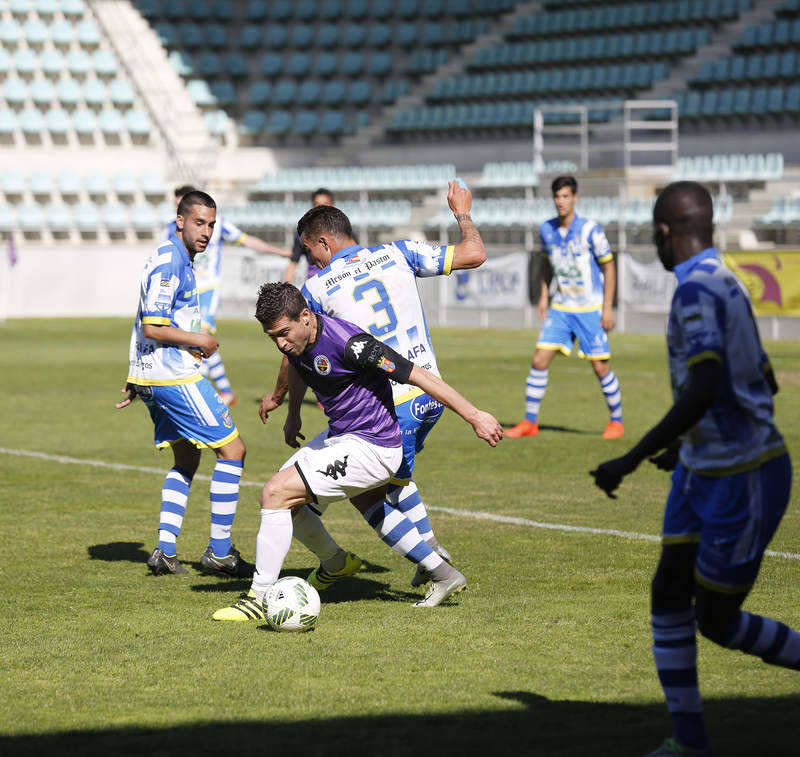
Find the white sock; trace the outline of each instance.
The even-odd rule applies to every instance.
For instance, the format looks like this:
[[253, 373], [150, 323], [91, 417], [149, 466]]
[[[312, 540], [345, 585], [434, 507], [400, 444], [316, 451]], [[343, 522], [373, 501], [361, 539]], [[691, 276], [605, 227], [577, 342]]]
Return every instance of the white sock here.
[[293, 523], [294, 537], [299, 541], [323, 562], [331, 559], [341, 549], [325, 528], [319, 516], [306, 506], [297, 511], [292, 518]]
[[292, 536], [292, 519], [290, 510], [277, 510], [261, 509], [261, 524], [257, 535], [255, 571], [253, 579], [252, 588], [258, 601], [262, 601], [267, 589], [278, 579], [283, 562], [290, 548]]

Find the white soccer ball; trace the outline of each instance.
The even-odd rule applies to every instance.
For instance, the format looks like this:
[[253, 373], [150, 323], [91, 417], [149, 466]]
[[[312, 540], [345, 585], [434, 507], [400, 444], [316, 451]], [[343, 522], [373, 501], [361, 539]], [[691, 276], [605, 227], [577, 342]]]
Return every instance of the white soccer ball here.
[[318, 592], [304, 579], [294, 576], [289, 576], [280, 579], [270, 587], [264, 599], [264, 605], [267, 621], [272, 628], [278, 631], [304, 632], [313, 628], [318, 620], [321, 608], [321, 602]]

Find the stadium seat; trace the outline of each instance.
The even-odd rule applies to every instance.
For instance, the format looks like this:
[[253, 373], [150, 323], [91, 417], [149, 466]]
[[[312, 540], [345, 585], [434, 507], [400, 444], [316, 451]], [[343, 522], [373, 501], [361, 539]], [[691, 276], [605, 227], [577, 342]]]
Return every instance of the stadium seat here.
[[125, 113], [125, 127], [130, 134], [137, 137], [148, 137], [152, 130], [152, 125], [148, 115], [145, 111], [135, 109], [131, 109]]
[[91, 69], [91, 58], [85, 50], [80, 49], [67, 52], [66, 60], [67, 68], [72, 75], [77, 76], [85, 76]]
[[39, 60], [40, 68], [44, 74], [50, 77], [58, 77], [66, 65], [64, 57], [60, 50], [54, 49], [49, 49], [42, 51]]
[[[21, 48], [16, 51], [13, 57], [13, 67], [19, 75], [29, 77], [39, 69], [39, 64], [38, 57], [32, 49], [28, 48]], [[7, 51], [3, 49], [7, 56]], [[6, 71], [9, 69], [6, 66]]]
[[218, 55], [215, 53], [207, 50], [200, 53], [196, 56], [195, 63], [198, 73], [204, 76], [211, 77], [219, 75], [222, 71]]
[[266, 131], [274, 135], [285, 135], [289, 130], [291, 126], [291, 115], [288, 111], [278, 110], [274, 110], [270, 112], [269, 120], [266, 126]]
[[22, 35], [29, 46], [40, 47], [49, 40], [50, 36], [47, 26], [37, 18], [26, 21], [22, 28]]
[[315, 42], [318, 47], [325, 49], [337, 46], [339, 41], [339, 28], [333, 24], [324, 24], [318, 28]]
[[322, 89], [321, 83], [315, 79], [306, 79], [301, 83], [297, 93], [297, 101], [303, 105], [311, 105], [320, 100]]
[[100, 197], [104, 198], [110, 190], [110, 183], [107, 174], [100, 172], [92, 172], [87, 174], [84, 180], [84, 185], [87, 192], [91, 197]]
[[98, 46], [102, 40], [102, 36], [99, 28], [93, 20], [88, 19], [84, 19], [76, 25], [75, 30], [76, 36], [79, 43], [82, 47], [90, 48], [94, 48]]
[[273, 90], [273, 102], [279, 105], [290, 105], [295, 99], [297, 88], [296, 84], [290, 80], [279, 80]]
[[286, 45], [289, 35], [289, 31], [287, 26], [280, 24], [269, 24], [264, 33], [264, 47], [268, 50], [275, 50], [280, 49]]
[[315, 59], [314, 66], [314, 72], [318, 75], [324, 77], [330, 76], [336, 72], [338, 65], [336, 53], [326, 52], [318, 52]]
[[305, 24], [298, 24], [291, 27], [289, 38], [289, 43], [291, 47], [304, 50], [311, 46], [314, 40], [314, 30], [312, 26]]
[[[246, 10], [246, 19], [249, 21], [263, 21], [267, 16], [267, 3], [263, 0], [249, 0]], [[275, 3], [274, 5], [279, 5], [279, 3]]]
[[[157, 225], [158, 220], [156, 214], [156, 210], [153, 204], [137, 202], [129, 209], [128, 215], [132, 226], [138, 232], [152, 232]], [[174, 218], [174, 205], [170, 209], [170, 218]]]
[[61, 195], [65, 197], [70, 197], [79, 196], [82, 188], [81, 179], [79, 175], [73, 171], [66, 170], [59, 173], [56, 180], [58, 190]]
[[367, 69], [367, 73], [373, 76], [377, 76], [381, 77], [390, 73], [392, 69], [392, 57], [391, 53], [381, 50], [371, 52]]
[[174, 50], [169, 53], [168, 59], [173, 68], [179, 75], [184, 77], [189, 76], [194, 72], [194, 66], [192, 54], [182, 51]]
[[96, 232], [100, 224], [100, 212], [97, 205], [91, 202], [82, 202], [75, 207], [73, 212], [75, 224], [81, 232]]
[[133, 87], [129, 80], [125, 79], [114, 79], [109, 84], [108, 89], [108, 93], [112, 103], [116, 106], [120, 107], [128, 107], [133, 105], [135, 100], [135, 95]]
[[200, 107], [207, 106], [212, 106], [216, 104], [214, 97], [210, 89], [208, 82], [202, 79], [193, 79], [188, 81], [186, 86], [187, 92], [194, 103]]
[[11, 109], [3, 107], [4, 108], [0, 108], [0, 134], [8, 136], [13, 134], [16, 130], [18, 126], [16, 114]]
[[72, 130], [72, 125], [70, 116], [68, 112], [61, 108], [51, 108], [46, 112], [45, 119], [46, 130], [52, 135], [63, 136]]
[[18, 78], [9, 78], [3, 83], [2, 90], [3, 99], [9, 104], [14, 105], [20, 105], [24, 104], [28, 96], [28, 89], [24, 81]]
[[364, 25], [351, 23], [344, 27], [342, 38], [342, 45], [350, 49], [362, 46], [365, 42], [366, 38], [366, 30]]
[[286, 72], [293, 76], [301, 77], [306, 75], [310, 69], [311, 61], [310, 55], [304, 51], [296, 51], [291, 53], [287, 61]]
[[246, 50], [252, 50], [260, 47], [264, 38], [263, 32], [260, 26], [252, 24], [246, 24], [240, 28], [238, 43], [239, 47]]
[[263, 56], [260, 69], [262, 74], [268, 77], [273, 77], [280, 73], [283, 69], [283, 57], [280, 53], [268, 52]]
[[95, 113], [87, 108], [77, 108], [72, 115], [72, 122], [74, 130], [80, 135], [87, 136], [94, 135], [98, 127], [97, 117]]
[[87, 79], [84, 83], [82, 89], [83, 100], [90, 106], [100, 107], [107, 101], [107, 91], [103, 82], [96, 79]]
[[17, 210], [17, 220], [20, 227], [23, 231], [39, 231], [45, 226], [45, 217], [42, 207], [37, 203], [23, 203]]
[[49, 106], [55, 99], [55, 87], [50, 79], [39, 79], [31, 82], [30, 91], [30, 96], [33, 103], [38, 106]]
[[270, 101], [272, 90], [272, 86], [270, 82], [266, 80], [258, 80], [251, 83], [249, 93], [247, 100], [251, 106], [265, 105]]
[[30, 175], [29, 184], [29, 188], [33, 195], [38, 197], [43, 196], [49, 196], [53, 193], [54, 185], [52, 175], [46, 171], [35, 171]]
[[0, 231], [9, 232], [17, 228], [18, 224], [17, 223], [16, 212], [12, 206], [6, 203], [0, 203]]
[[346, 86], [342, 80], [328, 80], [324, 84], [322, 94], [322, 102], [327, 105], [337, 105], [343, 103], [346, 93]]
[[315, 111], [305, 110], [300, 110], [295, 114], [293, 131], [298, 134], [303, 135], [308, 135], [314, 132], [317, 127], [317, 115]]
[[343, 14], [343, 5], [341, 0], [326, 0], [318, 10], [319, 19], [320, 18], [327, 21], [332, 21], [340, 19]]
[[228, 80], [219, 80], [211, 83], [211, 92], [218, 105], [224, 107], [233, 105], [236, 101], [236, 95], [234, 86], [232, 82]]
[[124, 122], [121, 112], [114, 108], [108, 108], [101, 111], [98, 116], [98, 125], [102, 133], [107, 136], [116, 136], [121, 134], [124, 129]]
[[257, 134], [265, 130], [266, 124], [266, 118], [264, 112], [260, 110], [250, 110], [245, 113], [239, 127], [239, 133], [249, 135]]
[[44, 214], [46, 226], [52, 231], [57, 232], [65, 232], [73, 228], [74, 222], [71, 209], [68, 205], [59, 202], [57, 203], [49, 203], [44, 208]]
[[337, 135], [342, 133], [344, 129], [344, 116], [341, 110], [329, 110], [323, 112], [320, 122], [320, 131], [325, 134], [332, 135]]
[[205, 42], [206, 46], [212, 49], [219, 49], [226, 48], [228, 44], [226, 28], [223, 26], [208, 24], [204, 26]]
[[115, 193], [119, 196], [132, 196], [136, 194], [138, 190], [138, 182], [135, 176], [129, 172], [124, 171], [115, 174], [112, 179], [112, 186]]
[[15, 170], [7, 170], [0, 177], [0, 188], [5, 195], [23, 195], [27, 187], [27, 183], [23, 174]]
[[0, 21], [0, 43], [14, 48], [22, 39], [22, 28], [16, 20], [10, 19]]
[[234, 78], [242, 78], [249, 75], [249, 68], [247, 60], [243, 54], [238, 52], [231, 52], [225, 54], [223, 58], [223, 73]]
[[128, 213], [127, 209], [123, 204], [116, 202], [112, 202], [103, 206], [102, 211], [102, 223], [108, 231], [115, 232], [125, 231], [129, 224]]
[[167, 191], [167, 185], [164, 177], [160, 172], [150, 171], [142, 174], [140, 178], [140, 185], [144, 194], [149, 197], [158, 197], [163, 198]]
[[225, 111], [221, 109], [209, 111], [204, 112], [204, 119], [209, 132], [213, 136], [219, 137], [224, 135], [228, 132], [230, 119]]
[[348, 102], [357, 105], [363, 105], [369, 101], [371, 94], [371, 89], [369, 81], [364, 79], [351, 81], [348, 94]]

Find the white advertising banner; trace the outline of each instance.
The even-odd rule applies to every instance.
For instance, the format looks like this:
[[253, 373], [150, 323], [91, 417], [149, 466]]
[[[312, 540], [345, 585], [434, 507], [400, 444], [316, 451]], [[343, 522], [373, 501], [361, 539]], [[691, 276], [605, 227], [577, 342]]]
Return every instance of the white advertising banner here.
[[629, 254], [618, 255], [618, 263], [620, 269], [618, 298], [625, 308], [636, 311], [655, 313], [668, 313], [677, 282], [674, 274], [665, 270], [660, 262], [643, 263], [633, 259]]
[[454, 271], [448, 279], [447, 302], [448, 307], [480, 309], [519, 308], [528, 305], [528, 253], [514, 253], [507, 256], [489, 259], [478, 269]]
[[222, 301], [231, 300], [250, 302], [254, 310], [259, 288], [265, 282], [281, 282], [289, 259], [275, 255], [263, 255], [243, 248], [226, 245], [223, 252], [222, 275]]

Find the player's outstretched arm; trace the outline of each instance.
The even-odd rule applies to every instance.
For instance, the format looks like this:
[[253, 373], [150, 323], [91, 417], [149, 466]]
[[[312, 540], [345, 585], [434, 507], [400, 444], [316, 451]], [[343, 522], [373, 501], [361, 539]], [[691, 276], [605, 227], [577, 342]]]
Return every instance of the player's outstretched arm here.
[[291, 257], [291, 251], [273, 245], [253, 235], [247, 234], [242, 241], [241, 244], [256, 252], [263, 254], [274, 254], [283, 257]]
[[617, 282], [616, 271], [616, 266], [613, 259], [603, 264], [604, 288], [604, 297], [601, 315], [601, 326], [607, 331], [612, 331], [616, 324], [616, 321], [613, 309], [613, 300]]
[[269, 413], [282, 404], [288, 390], [288, 360], [284, 355], [279, 371], [274, 390], [270, 393], [265, 395], [262, 399], [259, 410], [259, 415], [263, 423], [266, 423]]
[[303, 398], [307, 389], [307, 385], [294, 367], [289, 363], [288, 368], [288, 387], [289, 397], [287, 417], [284, 427], [285, 443], [295, 449], [301, 446], [299, 439], [305, 440], [305, 436], [300, 431], [302, 423], [300, 410]]
[[487, 441], [493, 448], [503, 436], [503, 431], [498, 421], [490, 414], [475, 407], [463, 396], [441, 378], [414, 364], [407, 382], [415, 385], [443, 404], [457, 413], [472, 426], [477, 436]]
[[679, 437], [693, 427], [712, 405], [717, 394], [721, 380], [722, 370], [720, 363], [710, 358], [691, 367], [689, 385], [662, 420], [657, 424], [625, 455], [602, 463], [590, 473], [595, 479], [596, 485], [612, 498], [616, 498], [613, 492], [618, 487], [625, 475], [632, 473], [644, 459], [653, 455], [660, 450], [667, 448]]
[[461, 241], [455, 245], [452, 266], [452, 270], [476, 268], [486, 261], [486, 250], [480, 234], [471, 217], [472, 195], [469, 189], [459, 179], [448, 183], [448, 203], [459, 226], [461, 234]]

